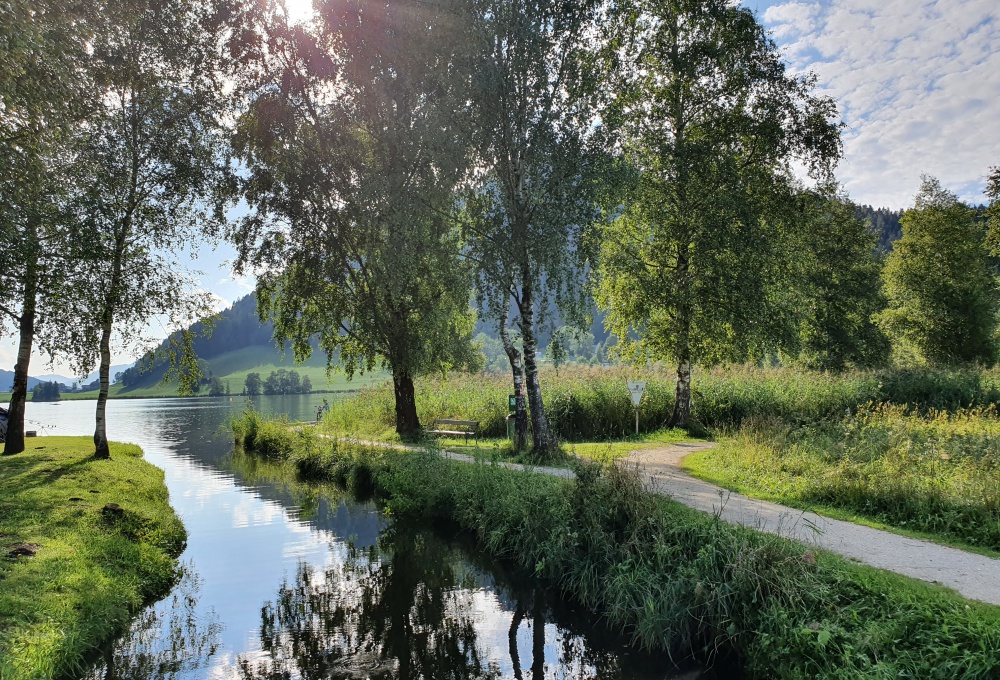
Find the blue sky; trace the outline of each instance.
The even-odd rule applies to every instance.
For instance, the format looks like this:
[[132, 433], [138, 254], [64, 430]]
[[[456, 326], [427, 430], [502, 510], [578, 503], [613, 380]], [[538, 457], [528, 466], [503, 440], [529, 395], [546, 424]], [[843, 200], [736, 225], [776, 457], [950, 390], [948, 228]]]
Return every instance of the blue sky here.
[[[820, 89], [837, 100], [844, 123], [844, 158], [836, 174], [853, 201], [898, 209], [910, 206], [922, 174], [933, 175], [967, 202], [983, 202], [984, 178], [990, 166], [1000, 165], [1000, 0], [825, 0], [818, 2], [775, 0], [746, 0], [743, 4], [755, 11], [781, 49], [792, 71], [816, 73]], [[188, 265], [201, 272], [201, 285], [216, 296], [219, 309], [252, 290], [252, 279], [233, 279], [228, 265], [235, 253], [229, 245], [193, 246], [198, 257]], [[0, 368], [12, 368], [17, 348], [12, 338], [0, 338]], [[135, 351], [116, 351], [112, 363], [126, 363]], [[31, 374], [48, 373], [44, 360], [34, 358]], [[154, 324], [148, 331], [151, 336], [165, 337], [165, 329]], [[291, 6], [301, 8], [305, 0], [290, 0]], [[55, 365], [55, 372], [66, 373], [66, 367]]]

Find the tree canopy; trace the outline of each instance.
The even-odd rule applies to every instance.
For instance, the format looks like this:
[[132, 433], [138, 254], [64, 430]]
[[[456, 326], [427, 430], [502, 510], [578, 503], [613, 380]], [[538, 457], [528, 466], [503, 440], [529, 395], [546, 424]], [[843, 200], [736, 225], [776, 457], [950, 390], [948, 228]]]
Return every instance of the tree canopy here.
[[384, 365], [391, 371], [396, 389], [397, 431], [407, 435], [419, 430], [412, 379], [422, 373], [475, 363], [470, 269], [459, 260], [461, 239], [452, 219], [455, 186], [465, 175], [468, 154], [457, 121], [466, 98], [455, 75], [460, 3], [403, 2], [376, 8], [360, 1], [323, 5], [316, 24], [290, 27], [277, 5], [253, 16], [255, 39], [241, 48], [252, 67], [243, 74], [250, 107], [237, 124], [236, 151], [247, 172], [241, 194], [253, 210], [230, 234], [240, 251], [237, 267], [259, 272], [258, 304], [263, 318], [273, 320], [277, 340], [291, 339], [297, 359], [310, 355], [313, 335], [332, 362], [336, 355], [350, 374]]
[[750, 10], [723, 0], [637, 0], [616, 5], [612, 31], [602, 50], [607, 82], [615, 96], [601, 116], [636, 175], [617, 220], [604, 232], [597, 298], [626, 353], [677, 361], [678, 376], [673, 425], [687, 425], [690, 412], [690, 364], [746, 357], [785, 331], [788, 315], [775, 292], [787, 275], [787, 231], [794, 190], [792, 161], [804, 162], [816, 175], [827, 176], [841, 152], [834, 101], [814, 93], [814, 77], [789, 75], [776, 48]]
[[905, 211], [902, 218], [902, 236], [888, 257], [883, 275], [888, 307], [877, 316], [878, 321], [893, 340], [899, 354], [935, 364], [976, 363], [991, 365], [996, 359], [995, 336], [999, 298], [994, 274], [991, 268], [983, 226], [975, 217], [974, 211], [960, 202], [952, 192], [945, 190], [935, 178], [925, 176], [912, 208]]

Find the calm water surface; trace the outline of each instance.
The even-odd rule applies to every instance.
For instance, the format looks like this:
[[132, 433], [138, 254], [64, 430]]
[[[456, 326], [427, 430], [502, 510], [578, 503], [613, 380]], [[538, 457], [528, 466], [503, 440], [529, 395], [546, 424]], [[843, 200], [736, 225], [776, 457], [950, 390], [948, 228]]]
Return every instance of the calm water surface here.
[[[430, 530], [396, 527], [371, 505], [352, 500], [332, 488], [281, 480], [275, 470], [234, 454], [230, 436], [223, 429], [230, 413], [243, 407], [243, 398], [113, 400], [108, 403], [110, 439], [140, 444], [148, 460], [164, 470], [172, 504], [188, 529], [188, 546], [181, 558], [187, 573], [171, 594], [139, 615], [130, 632], [111, 647], [87, 678], [254, 678], [656, 678], [703, 677], [697, 670], [681, 674], [666, 657], [646, 655], [629, 649], [619, 637], [592, 621], [593, 615], [572, 608], [508, 566], [486, 558], [471, 547]], [[43, 435], [89, 435], [93, 433], [94, 401], [68, 401], [55, 404], [27, 403], [28, 426]], [[313, 418], [320, 397], [260, 397], [257, 408], [299, 419]]]

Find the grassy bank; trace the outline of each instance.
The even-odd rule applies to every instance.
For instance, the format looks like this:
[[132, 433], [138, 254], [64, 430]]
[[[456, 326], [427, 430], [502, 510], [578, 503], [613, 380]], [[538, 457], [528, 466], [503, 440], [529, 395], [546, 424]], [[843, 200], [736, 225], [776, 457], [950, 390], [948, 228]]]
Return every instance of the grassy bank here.
[[[186, 537], [184, 528], [170, 507], [162, 471], [142, 460], [142, 450], [133, 445], [112, 444], [110, 462], [92, 459], [93, 443], [85, 437], [43, 437], [29, 440], [25, 453], [0, 458], [0, 676], [5, 680], [74, 676], [100, 645], [127, 629], [131, 616], [146, 603], [167, 593], [177, 577], [176, 557], [182, 551]], [[120, 505], [120, 512], [104, 508], [109, 503]]]
[[236, 423], [235, 432], [248, 446], [279, 460], [306, 478], [334, 481], [362, 493], [374, 492], [391, 514], [453, 527], [474, 536], [486, 550], [534, 570], [538, 577], [560, 588], [635, 637], [637, 644], [706, 660], [722, 649], [738, 654], [751, 678], [856, 678], [860, 677], [989, 678], [1000, 674], [1000, 609], [969, 602], [939, 588], [857, 565], [790, 541], [729, 525], [642, 490], [636, 474], [619, 468], [580, 467], [575, 482], [511, 471], [488, 465], [454, 463], [426, 453], [405, 453], [341, 443], [261, 422]]
[[[954, 409], [1000, 402], [1000, 373], [956, 370], [858, 371], [835, 375], [787, 368], [770, 369], [740, 366], [694, 372], [693, 416], [701, 426], [712, 429], [730, 429], [764, 418], [775, 418], [794, 426], [836, 419], [869, 403], [909, 404], [921, 409]], [[627, 378], [648, 380], [640, 414], [640, 431], [647, 434], [664, 428], [672, 412], [675, 374], [667, 365], [642, 368], [563, 366], [557, 371], [548, 366], [540, 374], [547, 411], [559, 439], [570, 442], [622, 439], [634, 432], [634, 412], [625, 384]], [[483, 437], [502, 437], [506, 435], [507, 396], [511, 389], [509, 375], [480, 373], [421, 378], [416, 385], [416, 403], [422, 424], [440, 418], [480, 420]], [[357, 397], [335, 404], [324, 425], [331, 432], [376, 438], [392, 438], [395, 414], [392, 387], [384, 384], [362, 390]]]
[[721, 438], [719, 447], [688, 456], [684, 464], [694, 475], [749, 495], [850, 519], [858, 518], [954, 544], [1000, 552], [1000, 420], [995, 407], [917, 413], [903, 407], [883, 405], [864, 408], [837, 421], [796, 427], [776, 422], [764, 423]]

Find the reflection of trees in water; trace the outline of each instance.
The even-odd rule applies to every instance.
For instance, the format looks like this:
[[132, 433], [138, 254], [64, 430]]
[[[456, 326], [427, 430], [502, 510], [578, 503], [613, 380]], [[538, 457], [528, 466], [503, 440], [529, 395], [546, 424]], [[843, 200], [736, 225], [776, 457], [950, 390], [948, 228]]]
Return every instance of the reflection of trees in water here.
[[471, 593], [457, 587], [455, 551], [425, 535], [387, 531], [391, 549], [362, 551], [350, 549], [344, 562], [321, 572], [301, 563], [294, 583], [281, 586], [276, 603], [268, 603], [262, 608], [261, 647], [269, 658], [255, 662], [241, 658], [241, 672], [246, 679], [309, 678], [449, 678], [457, 679], [499, 678], [497, 666], [484, 662], [478, 646]]
[[[507, 632], [508, 674], [519, 680], [550, 678], [598, 679], [663, 678], [673, 666], [664, 656], [650, 656], [627, 648], [617, 635], [585, 620], [590, 615], [568, 609], [554, 593], [501, 564], [463, 550], [458, 543], [438, 538], [432, 531], [384, 530], [378, 548], [367, 550], [348, 549], [346, 560], [323, 571], [301, 563], [294, 579], [280, 587], [276, 601], [265, 604], [261, 612], [261, 655], [241, 657], [240, 668], [244, 680], [380, 678], [477, 679], [502, 677], [500, 664], [487, 658], [477, 631], [478, 624], [497, 625], [496, 617], [481, 611], [475, 594], [485, 591], [496, 593], [500, 611], [511, 615]], [[546, 623], [554, 623], [559, 631], [559, 641], [547, 649], [555, 663], [546, 665]], [[530, 651], [517, 638], [530, 629]]]
[[148, 607], [134, 620], [129, 633], [121, 638], [105, 651], [101, 663], [86, 677], [90, 680], [169, 680], [207, 666], [218, 649], [221, 627], [212, 613], [205, 622], [198, 619], [197, 606], [202, 582], [190, 567], [186, 567], [182, 578], [172, 593], [169, 610], [163, 611], [164, 605]]

